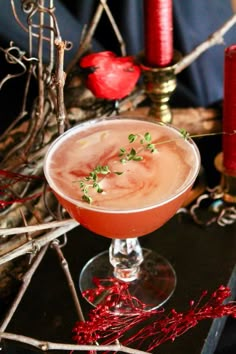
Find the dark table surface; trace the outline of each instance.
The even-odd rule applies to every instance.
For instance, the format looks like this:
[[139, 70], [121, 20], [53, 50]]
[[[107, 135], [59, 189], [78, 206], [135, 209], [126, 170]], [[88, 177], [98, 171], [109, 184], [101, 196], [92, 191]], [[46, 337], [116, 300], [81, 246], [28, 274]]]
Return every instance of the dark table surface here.
[[[167, 310], [173, 308], [179, 312], [187, 309], [191, 300], [198, 300], [202, 292], [206, 290], [210, 293], [217, 289], [220, 285], [230, 285], [234, 297], [236, 293], [236, 271], [235, 267], [236, 259], [236, 225], [222, 227], [214, 224], [207, 228], [203, 228], [196, 224], [187, 216], [177, 215], [160, 229], [155, 232], [140, 239], [141, 245], [146, 248], [151, 248], [167, 258], [171, 262], [177, 273], [177, 287], [172, 297], [164, 306]], [[62, 343], [73, 343], [71, 331], [77, 318], [72, 299], [61, 267], [54, 249], [49, 249], [32, 280], [30, 285], [6, 331], [20, 334], [39, 339]], [[213, 320], [205, 320], [172, 342], [167, 342], [155, 349], [155, 353], [162, 354], [190, 354], [213, 354], [215, 350], [225, 323], [225, 318]], [[79, 274], [86, 261], [100, 252], [109, 248], [110, 240], [93, 234], [80, 226], [69, 233], [67, 243], [63, 250], [64, 255], [68, 261], [71, 273], [77, 288], [83, 310], [86, 316], [91, 308], [87, 302], [81, 298], [78, 287], [78, 280]], [[3, 353], [12, 354], [30, 353], [38, 352], [37, 350], [10, 342], [3, 341]], [[53, 351], [53, 353], [67, 353], [60, 351]]]

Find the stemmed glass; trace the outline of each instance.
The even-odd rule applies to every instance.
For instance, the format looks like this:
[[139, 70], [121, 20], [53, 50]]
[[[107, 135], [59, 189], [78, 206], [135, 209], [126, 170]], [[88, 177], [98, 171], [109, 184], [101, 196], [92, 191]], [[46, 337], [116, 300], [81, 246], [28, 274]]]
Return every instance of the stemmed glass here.
[[73, 218], [86, 228], [99, 235], [112, 239], [109, 251], [102, 252], [90, 260], [84, 267], [80, 275], [79, 283], [82, 294], [95, 287], [94, 279], [106, 279], [113, 277], [129, 284], [129, 290], [138, 300], [147, 305], [147, 309], [156, 308], [161, 305], [170, 298], [176, 286], [176, 274], [171, 264], [165, 258], [149, 249], [142, 249], [138, 238], [148, 234], [158, 229], [172, 217], [185, 201], [198, 174], [200, 165], [200, 157], [198, 149], [186, 132], [181, 131], [170, 125], [165, 125], [149, 119], [136, 117], [134, 118], [117, 116], [93, 119], [82, 123], [68, 130], [53, 142], [46, 155], [44, 165], [45, 176], [50, 186], [61, 204]]

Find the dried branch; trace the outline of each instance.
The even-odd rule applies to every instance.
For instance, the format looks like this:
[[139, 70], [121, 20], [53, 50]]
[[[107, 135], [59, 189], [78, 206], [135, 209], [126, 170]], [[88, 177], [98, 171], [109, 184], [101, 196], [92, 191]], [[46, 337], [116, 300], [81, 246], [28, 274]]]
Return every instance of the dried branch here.
[[112, 14], [109, 7], [108, 8], [107, 1], [105, 0], [100, 0], [100, 1], [104, 7], [106, 13], [113, 29], [117, 38], [118, 42], [120, 45], [121, 54], [124, 56], [126, 55], [126, 46], [123, 38], [116, 23]]
[[34, 274], [37, 269], [47, 250], [48, 246], [49, 245], [45, 245], [41, 250], [35, 258], [33, 263], [29, 270], [26, 272], [22, 278], [22, 286], [21, 286], [17, 295], [11, 306], [4, 319], [0, 327], [0, 332], [5, 330], [7, 327], [15, 312], [27, 289]]
[[59, 244], [58, 240], [54, 240], [52, 243], [52, 246], [55, 250], [57, 254], [61, 265], [67, 280], [68, 284], [75, 306], [78, 317], [80, 320], [81, 321], [85, 321], [82, 310], [77, 294], [72, 277], [70, 271], [68, 263], [65, 258], [61, 249], [59, 246]]
[[204, 52], [210, 48], [216, 45], [222, 44], [225, 42], [224, 41], [223, 37], [226, 33], [236, 22], [236, 14], [235, 14], [227, 21], [215, 32], [209, 36], [207, 40], [203, 42], [198, 46], [189, 54], [183, 57], [176, 65], [175, 74], [177, 74], [184, 70], [187, 67], [192, 63]]
[[[69, 73], [76, 64], [81, 56], [87, 51], [91, 44], [92, 39], [98, 24], [101, 18], [102, 14], [104, 10], [104, 4], [100, 3], [99, 4], [93, 17], [91, 21], [91, 24], [85, 35], [83, 37], [78, 50], [75, 56], [69, 64], [67, 68], [66, 67], [66, 72]], [[105, 3], [108, 0], [104, 0]]]
[[[36, 117], [35, 115], [35, 122], [33, 131], [31, 133], [27, 143], [25, 147], [25, 154], [26, 156], [29, 152], [34, 142], [42, 124], [44, 119], [44, 107], [45, 93], [44, 88], [43, 67], [43, 48], [44, 18], [44, 14], [43, 12], [39, 12], [39, 29], [38, 50], [38, 87], [39, 91], [38, 100], [39, 104], [38, 105], [38, 113]], [[39, 6], [43, 6], [43, 0], [38, 0]]]
[[5, 263], [6, 262], [14, 259], [27, 253], [34, 253], [36, 254], [41, 248], [55, 239], [69, 231], [78, 226], [77, 222], [73, 220], [68, 224], [56, 229], [41, 236], [36, 239], [31, 240], [23, 245], [12, 251], [0, 257], [0, 265]]
[[[27, 226], [23, 227], [10, 228], [6, 229], [0, 228], [0, 236], [4, 236], [25, 233], [29, 233], [37, 231], [41, 231], [47, 229], [51, 229], [64, 226], [69, 226], [74, 224], [74, 220], [72, 219], [66, 219], [68, 220], [54, 221], [38, 225]], [[77, 226], [79, 225], [77, 222]]]
[[65, 42], [64, 42], [59, 38], [58, 37], [55, 41], [55, 45], [57, 46], [57, 63], [55, 80], [57, 91], [57, 113], [58, 131], [61, 135], [64, 131], [65, 117], [66, 119], [64, 100], [64, 87], [65, 83], [64, 62], [64, 58]]
[[125, 43], [120, 32], [118, 27], [110, 10], [110, 9], [107, 4], [107, 0], [100, 0], [100, 2], [92, 19], [91, 22], [90, 26], [85, 35], [83, 36], [82, 41], [79, 47], [79, 49], [75, 56], [69, 64], [66, 70], [68, 74], [76, 64], [81, 56], [86, 52], [91, 45], [91, 42], [94, 35], [96, 29], [98, 25], [104, 9], [106, 13], [119, 43], [122, 55], [126, 55], [126, 52]]
[[9, 48], [5, 49], [1, 47], [0, 46], [0, 51], [2, 51], [5, 55], [5, 59], [7, 63], [14, 65], [19, 65], [17, 66], [21, 69], [19, 72], [12, 74], [7, 74], [0, 82], [0, 90], [1, 90], [3, 86], [8, 80], [13, 79], [19, 77], [23, 75], [27, 72], [27, 67], [25, 63], [26, 62], [37, 62], [37, 59], [32, 57], [31, 58], [27, 58], [24, 51], [21, 51], [19, 47], [13, 45], [13, 42], [10, 42], [10, 44]]
[[80, 351], [102, 351], [121, 352], [131, 354], [147, 354], [147, 352], [127, 347], [121, 344], [109, 345], [79, 345], [60, 343], [51, 342], [47, 341], [43, 341], [17, 334], [4, 332], [0, 332], [0, 339], [5, 339], [15, 341], [29, 345], [37, 348], [43, 351], [56, 350]]
[[[38, 12], [39, 13], [47, 13], [52, 19], [52, 21], [50, 21], [50, 27], [46, 26], [44, 26], [44, 28], [54, 32], [56, 37], [59, 37], [60, 35], [59, 27], [58, 26], [54, 12], [55, 8], [54, 8], [51, 3], [49, 8], [44, 7], [40, 2], [41, 1], [27, 0], [22, 0], [22, 8], [24, 12], [28, 14], [27, 23], [28, 26], [25, 26], [21, 21], [17, 13], [15, 6], [14, 0], [10, 0], [12, 9], [13, 15], [17, 23], [25, 32], [29, 33], [29, 27], [35, 27], [39, 28], [41, 26], [39, 25], [34, 25], [32, 21], [33, 16]], [[42, 38], [44, 41], [51, 42], [52, 37], [43, 36]], [[31, 32], [31, 35], [36, 38], [39, 38], [40, 35], [36, 33]]]

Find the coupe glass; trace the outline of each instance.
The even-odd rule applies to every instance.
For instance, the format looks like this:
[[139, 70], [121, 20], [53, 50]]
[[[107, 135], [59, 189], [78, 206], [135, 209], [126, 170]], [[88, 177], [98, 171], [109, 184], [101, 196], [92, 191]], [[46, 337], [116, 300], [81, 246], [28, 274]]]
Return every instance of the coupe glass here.
[[45, 158], [44, 169], [46, 179], [61, 204], [73, 218], [86, 228], [99, 235], [113, 239], [109, 250], [99, 254], [90, 260], [84, 267], [80, 275], [79, 284], [82, 294], [95, 287], [94, 279], [108, 279], [112, 277], [129, 284], [129, 292], [149, 308], [156, 308], [164, 303], [172, 294], [176, 286], [176, 275], [172, 266], [165, 258], [149, 249], [142, 249], [138, 237], [146, 235], [158, 229], [172, 217], [185, 201], [198, 174], [200, 165], [199, 152], [194, 142], [185, 134], [172, 126], [162, 124], [147, 118], [113, 117], [94, 119], [84, 122], [68, 130], [53, 142], [49, 149]]

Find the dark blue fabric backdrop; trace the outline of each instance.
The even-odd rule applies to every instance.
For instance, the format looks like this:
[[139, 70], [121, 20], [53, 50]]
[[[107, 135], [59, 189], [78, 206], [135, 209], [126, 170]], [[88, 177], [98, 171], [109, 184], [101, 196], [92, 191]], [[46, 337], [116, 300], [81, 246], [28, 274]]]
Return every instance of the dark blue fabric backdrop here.
[[[178, 87], [172, 101], [175, 106], [208, 106], [221, 99], [223, 94], [222, 90], [224, 47], [236, 42], [236, 30], [234, 26], [226, 35], [224, 45], [218, 45], [210, 49], [202, 55], [188, 68], [178, 76]], [[196, 1], [182, 0], [173, 0], [174, 24], [174, 38], [175, 48], [183, 54], [191, 52], [195, 46], [206, 40], [208, 36], [219, 28], [232, 14], [230, 0], [200, 0]], [[72, 0], [62, 1], [55, 0], [56, 14], [61, 32], [63, 38], [73, 42], [73, 50], [66, 53], [65, 63], [67, 64], [78, 48], [82, 27], [89, 22], [97, 5], [97, 0], [84, 0], [76, 1]], [[115, 18], [126, 43], [128, 54], [136, 54], [143, 50], [143, 0], [110, 0], [108, 3]], [[11, 12], [10, 1], [0, 0], [1, 7], [0, 16], [0, 42], [7, 44], [11, 39], [23, 48], [27, 49], [27, 34], [16, 24]], [[97, 42], [93, 42], [93, 50], [97, 51], [103, 48], [112, 50], [119, 54], [119, 46], [105, 13], [96, 32]], [[20, 0], [15, 0], [17, 10], [20, 14]]]
[[[215, 46], [211, 48], [197, 59], [193, 64], [178, 76], [179, 84], [174, 99], [173, 104], [179, 106], [208, 106], [221, 99], [223, 94], [222, 90], [223, 72], [224, 48], [229, 45], [236, 42], [236, 29], [234, 26], [224, 37], [224, 44]], [[182, 0], [173, 0], [174, 30], [174, 41], [175, 49], [180, 51], [183, 55], [191, 52], [195, 46], [199, 45], [203, 41], [207, 39], [210, 34], [214, 32], [223, 25], [225, 21], [233, 15], [231, 7], [230, 0], [200, 0], [196, 1]], [[143, 28], [143, 0], [123, 0], [115, 1], [110, 0], [108, 3], [125, 40], [128, 54], [135, 55], [143, 50], [144, 33]], [[93, 0], [83, 1], [74, 1], [70, 0], [65, 2], [66, 6], [82, 24], [88, 23], [96, 6], [97, 1]], [[113, 50], [119, 54], [119, 46], [105, 14], [95, 36], [104, 48]]]

